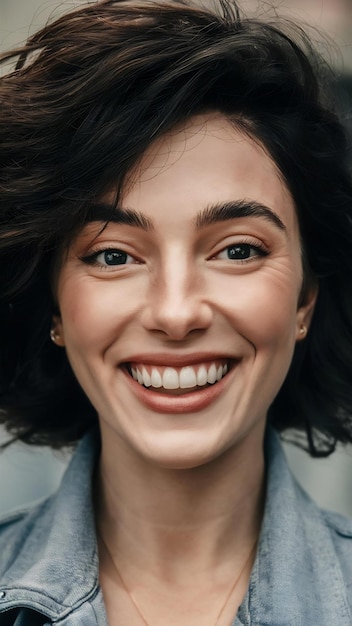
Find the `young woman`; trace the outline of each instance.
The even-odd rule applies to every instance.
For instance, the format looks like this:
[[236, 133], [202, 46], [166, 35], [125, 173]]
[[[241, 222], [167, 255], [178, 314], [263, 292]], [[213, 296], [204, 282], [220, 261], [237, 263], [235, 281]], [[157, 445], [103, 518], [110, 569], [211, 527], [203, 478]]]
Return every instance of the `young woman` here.
[[291, 25], [289, 30], [242, 17], [235, 6], [222, 3], [211, 11], [191, 2], [110, 0], [94, 3], [67, 14], [32, 37], [24, 47], [4, 57], [18, 57], [17, 67], [2, 78], [0, 88], [1, 292], [1, 419], [15, 439], [57, 448], [79, 444], [58, 492], [42, 503], [4, 518], [0, 528], [0, 626], [143, 626], [299, 626], [349, 626], [352, 622], [352, 522], [319, 510], [291, 477], [276, 431], [295, 429], [312, 455], [331, 453], [337, 441], [351, 442], [352, 310], [351, 292], [352, 192], [345, 132], [327, 102], [322, 64], [302, 32]]

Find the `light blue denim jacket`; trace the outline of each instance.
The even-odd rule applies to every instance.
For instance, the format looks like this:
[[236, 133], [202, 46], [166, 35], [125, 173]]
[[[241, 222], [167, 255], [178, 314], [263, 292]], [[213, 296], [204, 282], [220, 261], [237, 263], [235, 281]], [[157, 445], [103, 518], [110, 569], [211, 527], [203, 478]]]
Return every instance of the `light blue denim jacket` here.
[[[0, 626], [107, 626], [107, 621], [101, 589], [98, 580], [98, 558], [91, 495], [91, 478], [97, 455], [97, 448], [93, 434], [89, 434], [82, 440], [66, 472], [58, 492], [48, 499], [30, 509], [3, 518], [0, 524]], [[320, 511], [298, 485], [290, 472], [278, 436], [269, 430], [266, 443], [267, 473], [267, 496], [264, 516], [257, 554], [247, 594], [233, 622], [233, 626], [352, 626], [352, 521], [335, 514]]]

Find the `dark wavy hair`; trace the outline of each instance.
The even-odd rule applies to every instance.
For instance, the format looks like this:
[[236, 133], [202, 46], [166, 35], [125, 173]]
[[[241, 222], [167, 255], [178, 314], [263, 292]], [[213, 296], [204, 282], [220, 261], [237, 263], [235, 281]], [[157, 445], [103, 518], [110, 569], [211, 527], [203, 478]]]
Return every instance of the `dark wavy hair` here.
[[330, 72], [299, 26], [245, 18], [234, 2], [220, 1], [209, 9], [188, 0], [102, 0], [64, 15], [29, 38], [25, 45], [2, 56], [3, 62], [18, 61], [0, 80], [0, 420], [16, 440], [58, 448], [74, 444], [97, 420], [96, 412], [76, 381], [64, 351], [55, 347], [49, 339], [52, 316], [56, 309], [51, 286], [56, 257], [86, 220], [91, 205], [113, 183], [121, 189], [127, 174], [153, 140], [183, 120], [203, 111], [219, 110], [237, 126], [261, 143], [278, 167], [294, 199], [302, 236], [305, 291], [314, 281], [319, 283], [319, 297], [308, 338], [297, 345], [290, 371], [269, 412], [270, 422], [280, 431], [301, 433], [300, 441], [314, 455], [331, 453], [337, 441], [352, 442], [352, 192], [346, 134], [326, 95]]

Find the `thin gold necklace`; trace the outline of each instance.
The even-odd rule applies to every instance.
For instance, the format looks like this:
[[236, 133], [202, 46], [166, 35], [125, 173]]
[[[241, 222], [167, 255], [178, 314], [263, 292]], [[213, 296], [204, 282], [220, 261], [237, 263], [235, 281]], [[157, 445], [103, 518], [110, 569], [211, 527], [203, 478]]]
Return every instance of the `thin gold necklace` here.
[[[105, 549], [116, 571], [124, 589], [129, 597], [145, 626], [151, 626], [135, 597], [132, 591], [130, 591], [105, 541], [100, 534], [100, 538]], [[257, 539], [256, 539], [245, 562], [227, 594], [214, 623], [213, 626], [218, 626], [221, 617], [229, 601], [231, 596], [240, 580], [245, 569], [248, 564], [257, 544]]]

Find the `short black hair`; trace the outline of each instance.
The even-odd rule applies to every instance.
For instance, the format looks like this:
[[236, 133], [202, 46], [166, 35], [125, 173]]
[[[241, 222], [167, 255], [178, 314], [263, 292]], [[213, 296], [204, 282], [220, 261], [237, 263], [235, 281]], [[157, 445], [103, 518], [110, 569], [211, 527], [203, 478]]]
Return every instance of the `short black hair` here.
[[113, 182], [120, 190], [128, 173], [154, 139], [197, 113], [213, 110], [223, 112], [236, 126], [260, 142], [276, 164], [294, 200], [303, 244], [304, 285], [302, 300], [313, 283], [319, 283], [319, 294], [308, 338], [297, 345], [288, 376], [269, 410], [269, 419], [280, 432], [291, 428], [304, 434], [311, 454], [331, 453], [337, 441], [352, 442], [352, 193], [347, 135], [327, 96], [331, 73], [303, 30], [290, 22], [273, 23], [243, 16], [235, 2], [220, 0], [208, 9], [190, 0], [102, 0], [67, 13], [29, 38], [27, 44], [3, 56], [3, 61], [17, 60], [17, 66], [3, 75], [0, 86], [0, 419], [15, 439], [56, 448], [74, 444], [97, 420], [96, 412], [77, 382], [64, 352], [53, 345], [49, 337], [52, 315], [57, 310], [50, 285], [58, 249], [62, 249], [85, 221], [91, 205]]

